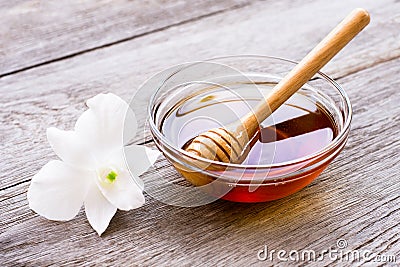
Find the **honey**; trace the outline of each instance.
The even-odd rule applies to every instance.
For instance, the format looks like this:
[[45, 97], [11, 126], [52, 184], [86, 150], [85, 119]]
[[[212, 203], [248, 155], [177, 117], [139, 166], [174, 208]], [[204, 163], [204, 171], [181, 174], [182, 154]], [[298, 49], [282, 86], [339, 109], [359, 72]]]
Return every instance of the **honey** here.
[[[278, 199], [289, 195], [300, 190], [312, 181], [323, 171], [333, 158], [328, 154], [314, 158], [315, 154], [326, 148], [337, 137], [340, 127], [336, 125], [337, 119], [325, 108], [329, 103], [315, 97], [315, 90], [309, 89], [299, 91], [295, 94], [264, 121], [260, 123], [260, 132], [253, 140], [252, 147], [247, 157], [241, 164], [245, 169], [231, 168], [211, 171], [207, 170], [209, 174], [191, 171], [181, 164], [169, 159], [178, 171], [189, 181], [193, 184], [199, 186], [208, 185], [204, 189], [208, 194], [228, 200], [239, 202], [260, 202]], [[223, 85], [185, 84], [173, 90], [182, 93], [186, 96], [181, 98], [174, 95], [165, 103], [176, 103], [172, 105], [164, 104], [168, 108], [161, 120], [159, 126], [160, 131], [174, 147], [183, 149], [198, 135], [212, 128], [225, 126], [237, 120], [249, 112], [270, 92], [276, 83], [270, 82], [243, 83], [237, 82]], [[334, 106], [330, 106], [330, 110], [334, 110]], [[233, 181], [225, 180], [231, 178]]]
[[[302, 189], [316, 179], [344, 148], [348, 138], [352, 114], [351, 104], [345, 91], [335, 82], [323, 73], [318, 73], [260, 124], [260, 132], [252, 139], [251, 150], [246, 149], [243, 157], [239, 156], [240, 150], [236, 147], [234, 151], [236, 157], [240, 158], [239, 162], [225, 163], [203, 159], [185, 149], [192, 139], [214, 128], [226, 127], [233, 130], [240, 119], [250, 112], [271, 93], [274, 86], [297, 64], [287, 60], [264, 56], [239, 56], [222, 58], [194, 64], [167, 71], [149, 85], [149, 90], [156, 85], [158, 89], [153, 96], [149, 107], [150, 129], [156, 145], [175, 169], [186, 181], [174, 177], [173, 181], [161, 176], [158, 181], [157, 189], [166, 187], [168, 192], [174, 192], [182, 199], [198, 205], [220, 198], [237, 202], [263, 202], [279, 199], [290, 195]], [[245, 139], [240, 135], [235, 137]]]

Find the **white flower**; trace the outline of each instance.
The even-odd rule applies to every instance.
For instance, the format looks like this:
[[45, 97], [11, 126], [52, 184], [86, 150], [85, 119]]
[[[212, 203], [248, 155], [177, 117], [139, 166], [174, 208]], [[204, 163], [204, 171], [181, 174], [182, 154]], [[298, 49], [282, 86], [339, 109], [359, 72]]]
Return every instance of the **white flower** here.
[[[53, 160], [47, 163], [32, 179], [27, 195], [30, 208], [39, 214], [51, 220], [65, 221], [74, 218], [80, 210], [83, 203], [89, 223], [100, 235], [104, 232], [117, 209], [126, 210], [137, 208], [143, 205], [145, 201], [141, 186], [137, 184], [138, 176], [147, 170], [155, 161], [160, 153], [143, 146], [133, 145], [124, 148], [123, 138], [128, 141], [136, 134], [137, 124], [134, 113], [124, 101], [116, 95], [110, 94], [100, 94], [87, 101], [88, 109], [77, 120], [74, 131], [65, 131], [54, 128], [47, 129], [47, 138], [54, 151], [62, 160]], [[130, 171], [124, 157], [124, 149], [129, 155], [129, 166], [135, 166]]]

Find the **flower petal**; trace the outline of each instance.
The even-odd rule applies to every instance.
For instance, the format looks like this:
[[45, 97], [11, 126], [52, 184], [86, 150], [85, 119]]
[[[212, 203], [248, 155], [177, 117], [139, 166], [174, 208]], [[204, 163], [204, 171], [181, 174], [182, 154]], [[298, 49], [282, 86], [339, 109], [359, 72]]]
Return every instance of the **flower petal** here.
[[47, 138], [52, 148], [57, 155], [65, 162], [75, 166], [81, 167], [85, 169], [89, 166], [94, 166], [95, 160], [92, 154], [85, 144], [74, 131], [65, 131], [52, 127], [47, 129]]
[[120, 210], [129, 210], [137, 208], [141, 206], [145, 203], [145, 199], [143, 195], [142, 191], [138, 184], [134, 181], [130, 175], [129, 171], [125, 169], [119, 169], [116, 176], [115, 180], [111, 183], [105, 183], [98, 179], [96, 180], [98, 187], [105, 197], [109, 201]]
[[115, 215], [117, 208], [112, 205], [103, 195], [99, 190], [94, 182], [90, 188], [84, 203], [85, 207], [85, 211], [89, 222], [93, 229], [97, 232], [99, 236], [105, 231], [109, 224], [113, 216]]
[[134, 176], [138, 176], [142, 174], [150, 168], [155, 162], [161, 153], [157, 150], [153, 150], [147, 147], [139, 145], [132, 145], [124, 147], [125, 158], [128, 165], [129, 169]]
[[96, 154], [96, 156], [106, 155], [110, 149], [114, 149], [116, 147], [120, 147], [124, 144], [124, 140], [129, 140], [135, 136], [137, 128], [137, 123], [135, 115], [126, 102], [114, 94], [109, 93], [107, 94], [99, 94], [87, 101], [88, 110], [83, 113], [78, 119], [75, 125], [75, 130], [91, 148]]
[[96, 173], [72, 167], [64, 162], [54, 160], [48, 163], [33, 177], [27, 195], [29, 207], [37, 213], [51, 220], [59, 220], [64, 221], [69, 220], [75, 217], [79, 211], [82, 205], [88, 190], [88, 186]]

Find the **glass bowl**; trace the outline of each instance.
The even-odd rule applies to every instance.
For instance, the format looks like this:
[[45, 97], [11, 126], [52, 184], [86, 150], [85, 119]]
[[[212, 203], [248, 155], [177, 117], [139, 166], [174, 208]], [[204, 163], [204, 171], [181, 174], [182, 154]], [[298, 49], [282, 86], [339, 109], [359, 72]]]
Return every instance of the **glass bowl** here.
[[[270, 157], [265, 158], [260, 157], [258, 162], [245, 162], [241, 164], [225, 163], [201, 158], [182, 149], [183, 144], [188, 141], [189, 135], [181, 134], [189, 130], [193, 137], [211, 127], [203, 123], [198, 123], [188, 128], [183, 129], [188, 122], [196, 120], [196, 116], [185, 119], [185, 109], [192, 104], [191, 99], [201, 99], [197, 104], [211, 100], [215, 103], [223, 103], [211, 98], [217, 95], [222, 99], [237, 97], [238, 101], [258, 100], [262, 99], [265, 93], [259, 86], [267, 85], [271, 86], [280, 81], [297, 63], [289, 60], [267, 56], [256, 56], [248, 55], [217, 58], [201, 62], [186, 64], [176, 67], [158, 81], [157, 90], [152, 96], [149, 106], [149, 123], [152, 136], [158, 148], [181, 175], [192, 184], [198, 187], [211, 196], [237, 202], [261, 202], [275, 200], [293, 194], [311, 183], [328, 165], [339, 153], [344, 147], [348, 137], [352, 113], [351, 105], [346, 93], [337, 83], [322, 72], [318, 73], [293, 96], [287, 101], [288, 105], [313, 105], [321, 107], [329, 116], [335, 129], [335, 135], [324, 145], [315, 151], [287, 160], [276, 161], [276, 155], [280, 154], [285, 155], [289, 151], [279, 151], [279, 146], [271, 147], [271, 151], [277, 149]], [[207, 120], [215, 123], [217, 127], [238, 119], [243, 115], [245, 111], [231, 107], [221, 106], [217, 111], [207, 114]], [[270, 123], [274, 121], [274, 114], [267, 119]], [[249, 101], [248, 107], [251, 111], [252, 105]], [[218, 94], [207, 94], [210, 92], [219, 92]], [[247, 86], [245, 89], [237, 84]], [[179, 114], [174, 117], [170, 114]]]

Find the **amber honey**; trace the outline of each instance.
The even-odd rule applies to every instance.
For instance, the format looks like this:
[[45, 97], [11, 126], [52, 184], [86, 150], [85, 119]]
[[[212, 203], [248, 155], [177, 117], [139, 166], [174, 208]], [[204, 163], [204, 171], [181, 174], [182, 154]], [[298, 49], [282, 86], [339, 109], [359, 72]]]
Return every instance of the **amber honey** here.
[[[272, 177], [287, 173], [293, 172], [313, 164], [312, 158], [293, 166], [285, 167], [285, 163], [291, 162], [308, 157], [324, 149], [339, 133], [334, 119], [318, 100], [309, 98], [306, 93], [300, 91], [294, 95], [271, 116], [261, 123], [259, 135], [255, 138], [248, 156], [241, 164], [245, 166], [253, 166], [251, 170], [243, 172], [239, 181], [232, 183], [219, 182], [215, 184], [213, 191], [221, 191], [219, 187], [231, 186], [233, 188], [221, 198], [242, 202], [256, 202], [277, 199], [290, 194], [302, 188], [320, 174], [327, 165], [329, 161], [298, 176], [293, 176], [289, 179], [276, 180]], [[212, 128], [226, 125], [238, 119], [250, 111], [266, 95], [271, 91], [274, 85], [273, 83], [243, 83], [226, 86], [215, 86], [201, 89], [195, 94], [180, 101], [168, 111], [162, 121], [160, 129], [164, 136], [173, 143], [175, 147], [183, 148], [197, 135]], [[254, 171], [254, 166], [270, 166], [276, 166], [264, 173]], [[265, 178], [262, 182], [257, 182], [255, 190], [250, 190], [255, 177], [258, 179]], [[202, 184], [202, 175], [198, 175], [194, 184]], [[179, 171], [187, 178], [187, 173], [177, 167]], [[225, 171], [224, 176], [229, 175], [229, 171]], [[234, 171], [231, 176], [235, 176]]]

